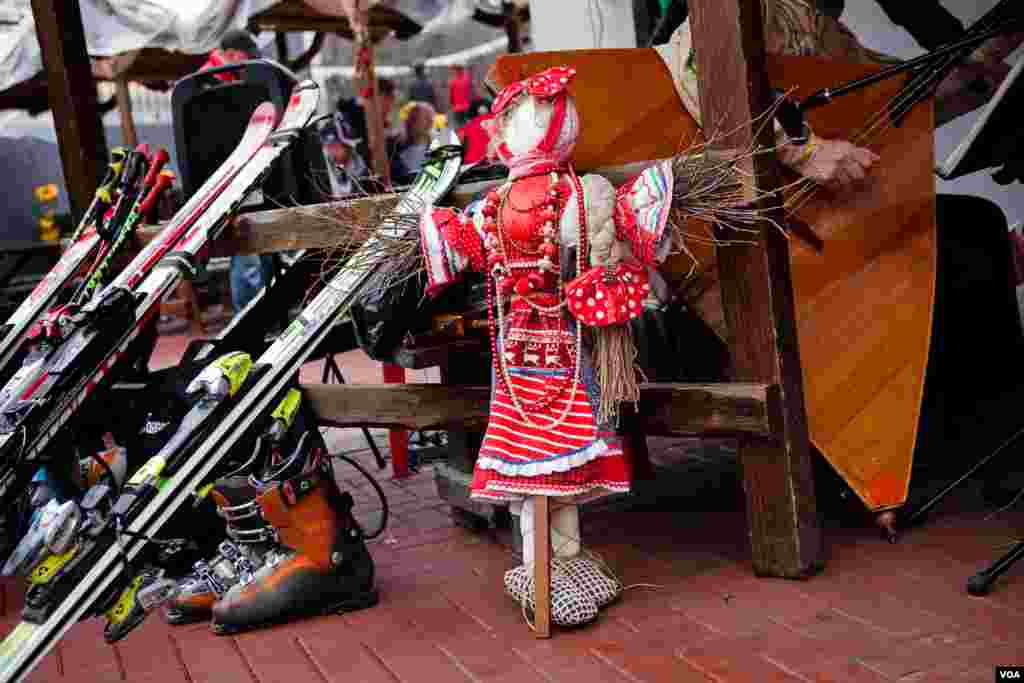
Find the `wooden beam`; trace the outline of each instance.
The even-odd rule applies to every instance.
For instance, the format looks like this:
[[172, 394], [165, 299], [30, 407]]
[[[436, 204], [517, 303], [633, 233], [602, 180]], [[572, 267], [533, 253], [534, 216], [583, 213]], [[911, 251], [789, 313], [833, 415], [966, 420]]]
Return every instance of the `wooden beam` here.
[[287, 37], [285, 33], [280, 31], [276, 31], [274, 38], [277, 55], [277, 61], [283, 64], [288, 64], [289, 58], [287, 41]]
[[534, 509], [534, 551], [535, 617], [534, 632], [536, 638], [542, 639], [551, 638], [551, 609], [552, 605], [551, 582], [550, 506], [550, 499], [545, 496], [531, 496]]
[[513, 2], [505, 1], [502, 5], [504, 20], [504, 27], [508, 41], [507, 53], [517, 53], [522, 52], [521, 27], [518, 10]]
[[32, 0], [32, 8], [43, 61], [46, 69], [50, 105], [53, 113], [65, 182], [68, 190], [74, 223], [78, 222], [90, 203], [93, 194], [100, 181], [101, 166], [106, 155], [102, 126], [97, 109], [96, 91], [86, 47], [83, 25], [78, 0]]
[[364, 62], [364, 86], [370, 95], [364, 99], [368, 144], [370, 156], [370, 165], [374, 174], [380, 178], [386, 188], [390, 188], [392, 181], [386, 147], [384, 115], [381, 108], [381, 101], [375, 69], [374, 47], [372, 42], [358, 39], [355, 44], [355, 61], [358, 69], [359, 62]]
[[[249, 18], [249, 28], [255, 32], [268, 31], [311, 31], [336, 33], [350, 40], [354, 35], [349, 22], [342, 12], [342, 4], [334, 0], [282, 0], [266, 10]], [[405, 40], [418, 34], [422, 28], [418, 23], [399, 11], [379, 3], [369, 8], [368, 17], [369, 38], [375, 42], [391, 34], [399, 40]]]
[[[268, 253], [285, 250], [327, 248], [335, 245], [337, 241], [331, 234], [328, 223], [339, 220], [367, 220], [384, 215], [396, 206], [399, 198], [399, 194], [382, 194], [347, 201], [327, 203], [292, 208], [250, 212], [235, 217], [222, 234], [211, 246], [211, 256]], [[153, 240], [163, 228], [165, 224], [145, 226], [136, 231], [138, 245], [143, 246]]]
[[[374, 384], [311, 384], [302, 385], [315, 413], [324, 424], [336, 427], [374, 426], [379, 427], [404, 427], [412, 430], [451, 429], [483, 431], [489, 417], [490, 387], [431, 384], [378, 385]], [[645, 433], [657, 436], [719, 435], [769, 439], [779, 411], [779, 390], [775, 385], [753, 384], [643, 384], [637, 420]]]
[[121, 127], [124, 138], [124, 145], [131, 149], [135, 149], [138, 144], [138, 137], [134, 122], [128, 82], [124, 80], [118, 80], [116, 83], [116, 95]]
[[[732, 339], [732, 354], [736, 380], [779, 385], [781, 392], [780, 412], [774, 416], [776, 439], [751, 439], [740, 442], [740, 458], [743, 465], [754, 570], [760, 575], [800, 578], [819, 570], [823, 563], [823, 542], [816, 511], [787, 242], [779, 231], [763, 220], [760, 245], [742, 249], [723, 248], [717, 251], [724, 307]], [[716, 143], [721, 149], [749, 149], [756, 139], [752, 121], [769, 108], [772, 101], [765, 63], [765, 47], [761, 0], [691, 0], [689, 7], [697, 67], [703, 122], [715, 122]], [[773, 160], [758, 154], [747, 169], [760, 191], [774, 190], [781, 185]], [[771, 126], [763, 126], [758, 144], [773, 147]]]
[[[211, 256], [229, 256], [239, 254], [267, 253], [284, 250], [328, 248], [337, 243], [327, 226], [327, 222], [354, 218], [363, 221], [382, 217], [397, 205], [400, 196], [393, 192], [337, 202], [331, 202], [299, 207], [249, 212], [236, 217], [212, 247]], [[465, 207], [480, 194], [502, 183], [500, 179], [470, 183], [456, 187], [450, 196], [450, 203], [457, 207]], [[630, 178], [646, 164], [604, 169], [598, 171], [617, 185]], [[142, 226], [136, 233], [139, 244], [145, 245], [159, 234], [162, 225]]]

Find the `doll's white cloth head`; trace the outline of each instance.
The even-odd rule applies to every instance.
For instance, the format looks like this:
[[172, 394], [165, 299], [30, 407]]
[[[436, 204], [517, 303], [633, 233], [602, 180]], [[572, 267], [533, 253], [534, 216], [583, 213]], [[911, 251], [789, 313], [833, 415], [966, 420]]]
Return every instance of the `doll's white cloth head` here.
[[566, 89], [575, 75], [575, 69], [564, 67], [553, 67], [527, 79], [509, 85], [499, 93], [492, 106], [493, 120], [492, 142], [495, 155], [510, 169], [510, 175], [513, 179], [555, 167], [566, 166], [579, 135], [579, 119], [574, 100]]

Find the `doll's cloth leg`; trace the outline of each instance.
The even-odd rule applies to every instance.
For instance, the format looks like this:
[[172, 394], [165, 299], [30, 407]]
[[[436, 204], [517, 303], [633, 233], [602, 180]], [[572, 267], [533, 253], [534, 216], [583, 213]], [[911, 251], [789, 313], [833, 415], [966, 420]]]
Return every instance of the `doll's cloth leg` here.
[[[597, 610], [613, 601], [622, 591], [622, 585], [591, 559], [581, 554], [582, 548], [580, 537], [578, 504], [572, 503], [559, 503], [556, 498], [552, 503], [551, 523], [552, 557], [552, 618], [556, 624], [564, 626], [582, 624], [596, 617]], [[533, 501], [529, 498], [524, 501], [511, 503], [512, 514], [519, 514], [523, 541], [524, 565], [505, 573], [505, 589], [514, 599], [534, 610], [534, 535], [535, 531]]]
[[[575, 505], [553, 506], [551, 521], [551, 533], [554, 550], [551, 560], [551, 617], [554, 623], [561, 626], [578, 626], [594, 620], [598, 613], [598, 606], [591, 596], [580, 587], [563, 567], [569, 556], [564, 554], [571, 552], [575, 554], [579, 552], [578, 510]], [[521, 502], [515, 502], [510, 506], [513, 514], [519, 513], [523, 540], [524, 564], [506, 572], [504, 578], [505, 589], [508, 594], [531, 611], [535, 610], [534, 557], [534, 508], [532, 498]]]
[[[556, 558], [570, 558], [578, 556], [581, 548], [578, 509], [576, 504], [561, 504], [554, 498], [551, 502], [550, 524], [552, 556]], [[523, 554], [525, 567], [532, 569], [534, 562], [534, 509], [533, 500], [528, 498], [519, 505], [520, 525], [523, 542]]]

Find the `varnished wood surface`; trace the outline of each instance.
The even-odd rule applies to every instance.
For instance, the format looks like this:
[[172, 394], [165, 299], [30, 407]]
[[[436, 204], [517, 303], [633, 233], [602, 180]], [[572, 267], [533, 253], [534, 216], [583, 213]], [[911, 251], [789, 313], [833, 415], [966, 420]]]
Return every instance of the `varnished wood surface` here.
[[[692, 121], [679, 116], [680, 103], [675, 91], [648, 87], [648, 80], [657, 84], [666, 79], [671, 87], [671, 76], [664, 63], [654, 50], [591, 49], [568, 52], [533, 52], [499, 57], [488, 78], [500, 87], [553, 66], [576, 66], [578, 73], [568, 89], [576, 100], [581, 123], [581, 132], [572, 157], [573, 164], [581, 171], [667, 157], [692, 143], [697, 131]], [[599, 85], [592, 77], [599, 72]]]
[[[872, 511], [898, 507], [906, 502], [929, 348], [936, 272], [933, 130], [931, 105], [918, 105], [900, 126], [866, 145], [882, 156], [863, 185], [850, 195], [837, 197], [823, 189], [797, 213], [826, 243], [820, 254], [793, 238], [790, 242], [790, 259], [796, 303], [799, 347], [811, 440]], [[616, 61], [647, 66], [632, 77], [644, 81], [643, 99], [661, 104], [653, 121], [646, 106], [616, 112], [625, 117], [617, 126], [632, 132], [631, 140], [651, 158], [666, 158], [682, 150], [677, 141], [697, 133], [697, 127], [676, 96], [671, 77], [653, 50], [613, 50], [594, 56], [585, 51], [502, 56], [492, 75], [501, 78], [564, 62], [578, 68], [576, 88], [582, 103], [591, 89], [621, 88]], [[798, 99], [826, 86], [835, 86], [875, 71], [874, 67], [839, 63], [822, 59], [772, 56], [767, 59], [772, 86], [795, 90]], [[848, 95], [809, 113], [814, 132], [825, 137], [849, 138], [893, 96], [900, 83], [897, 78]], [[689, 287], [689, 303], [728, 342], [714, 248], [691, 244], [702, 265], [691, 282], [680, 281], [690, 266], [687, 258], [668, 263], [666, 269], [677, 285]], [[597, 136], [615, 134], [605, 129], [587, 130], [592, 118], [584, 118], [584, 133], [577, 154], [595, 167], [606, 165]], [[648, 53], [658, 64], [646, 62], [634, 53]], [[674, 98], [675, 109], [664, 105]]]

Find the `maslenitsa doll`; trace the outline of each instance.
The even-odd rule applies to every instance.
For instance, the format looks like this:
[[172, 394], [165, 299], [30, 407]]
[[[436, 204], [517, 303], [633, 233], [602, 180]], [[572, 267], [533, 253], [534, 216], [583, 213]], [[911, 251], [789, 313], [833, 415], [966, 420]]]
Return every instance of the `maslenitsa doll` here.
[[631, 465], [615, 427], [618, 403], [639, 398], [628, 324], [641, 314], [644, 300], [651, 295], [650, 268], [666, 255], [669, 245], [666, 228], [672, 193], [672, 163], [656, 164], [616, 191], [608, 180], [594, 173], [578, 177], [568, 162], [580, 129], [578, 113], [568, 88], [575, 75], [574, 69], [555, 67], [504, 88], [494, 101], [494, 147], [499, 158], [510, 170], [508, 181], [465, 212], [436, 208], [426, 211], [420, 225], [421, 247], [429, 279], [428, 294], [436, 294], [467, 270], [484, 271], [489, 277], [493, 379], [490, 417], [471, 483], [473, 499], [508, 504], [521, 521], [525, 564], [505, 573], [505, 590], [526, 607], [533, 608], [533, 496], [551, 496], [552, 580], [552, 619], [559, 625], [585, 624], [621, 592], [621, 585], [582, 550], [577, 506], [585, 501], [631, 489]]

